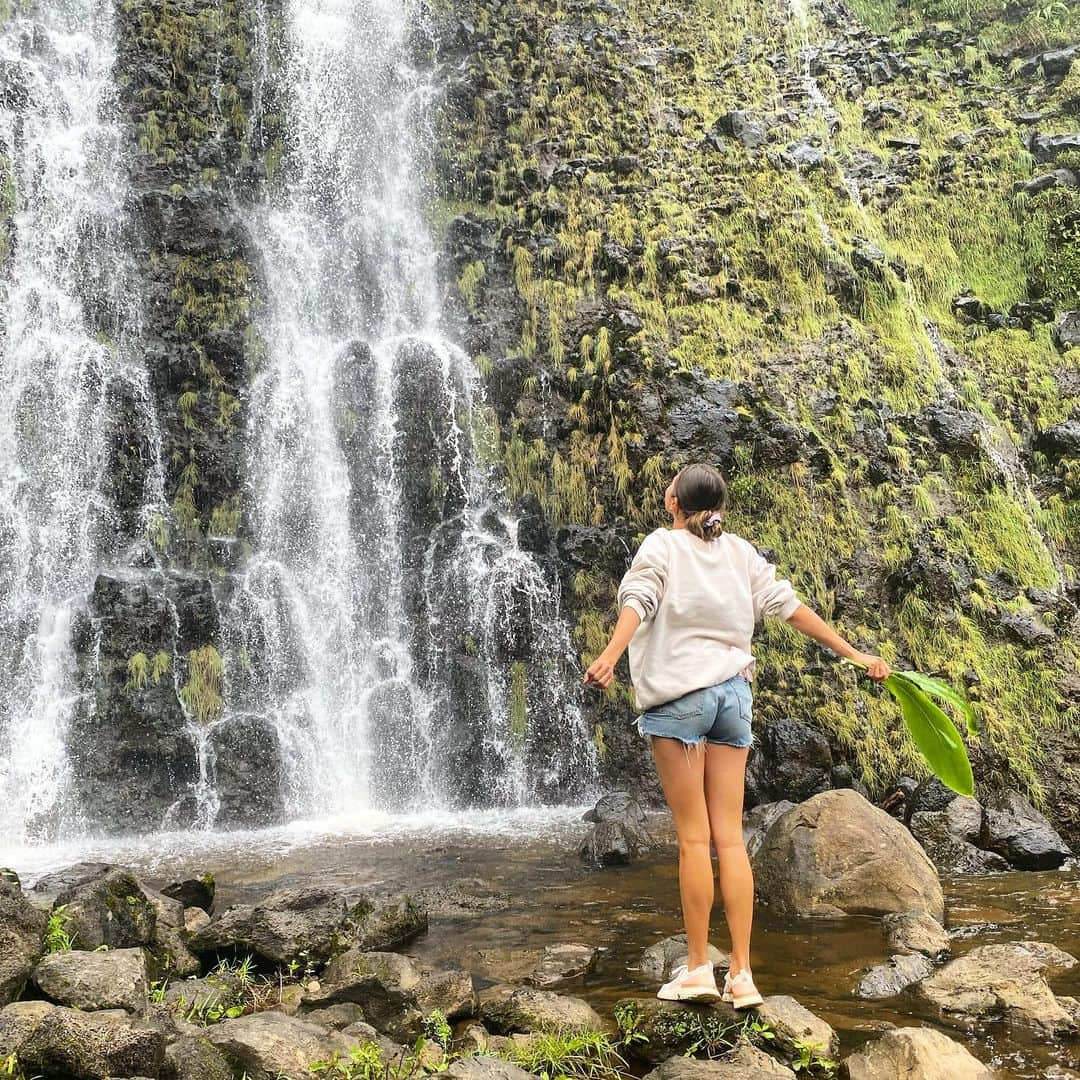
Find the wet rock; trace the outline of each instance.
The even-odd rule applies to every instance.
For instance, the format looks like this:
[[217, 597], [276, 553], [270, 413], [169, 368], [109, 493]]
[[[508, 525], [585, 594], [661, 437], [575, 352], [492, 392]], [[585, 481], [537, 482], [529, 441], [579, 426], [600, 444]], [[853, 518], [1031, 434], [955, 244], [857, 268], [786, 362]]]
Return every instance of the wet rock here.
[[[648, 978], [661, 983], [669, 980], [676, 967], [687, 962], [688, 950], [686, 933], [682, 933], [662, 939], [644, 950], [640, 966], [641, 973]], [[730, 960], [728, 955], [710, 944], [708, 948], [708, 956], [714, 967], [727, 968]]]
[[184, 909], [199, 908], [208, 913], [212, 912], [215, 892], [215, 883], [214, 876], [208, 872], [199, 877], [170, 884], [161, 890], [161, 894], [179, 902]]
[[339, 1032], [333, 1032], [300, 1018], [287, 1016], [279, 1012], [267, 1011], [224, 1021], [207, 1029], [207, 1038], [229, 1062], [236, 1074], [243, 1072], [249, 1080], [277, 1080], [282, 1076], [307, 1076], [312, 1062], [331, 1059], [336, 1052], [348, 1061], [347, 1054], [354, 1041]]
[[594, 947], [579, 943], [566, 943], [545, 948], [541, 958], [529, 977], [529, 981], [539, 987], [546, 987], [564, 981], [581, 977], [592, 969], [595, 965], [598, 953]]
[[1050, 461], [1056, 463], [1067, 457], [1080, 457], [1080, 420], [1071, 420], [1046, 428], [1039, 432], [1033, 442], [1034, 449], [1045, 455]]
[[856, 988], [855, 992], [858, 997], [870, 1000], [883, 999], [896, 996], [908, 987], [927, 977], [933, 969], [930, 961], [926, 956], [916, 953], [909, 954], [897, 954], [891, 957], [888, 963], [874, 966], [865, 971]]
[[1007, 612], [1001, 616], [1000, 625], [1013, 640], [1029, 649], [1053, 644], [1056, 635], [1043, 621], [1033, 614], [1018, 612]]
[[951, 454], [971, 458], [976, 457], [981, 451], [980, 435], [985, 422], [978, 414], [946, 405], [935, 405], [926, 409], [923, 414], [929, 431], [939, 446]]
[[713, 128], [718, 133], [735, 139], [748, 149], [753, 149], [761, 146], [767, 141], [768, 135], [766, 125], [752, 113], [744, 110], [735, 110], [719, 116]]
[[17, 879], [5, 876], [0, 881], [0, 1006], [5, 1005], [19, 995], [42, 951], [42, 937], [47, 921], [45, 913], [34, 907], [23, 894]]
[[191, 1036], [182, 1036], [167, 1047], [161, 1073], [161, 1080], [234, 1080], [234, 1074], [226, 1058], [207, 1039]]
[[93, 1011], [118, 1008], [134, 1013], [143, 1011], [147, 1003], [148, 978], [145, 954], [141, 948], [100, 951], [62, 951], [43, 957], [34, 970], [34, 981], [43, 994], [56, 1003], [85, 1011]]
[[214, 781], [220, 800], [215, 824], [223, 828], [264, 827], [281, 820], [284, 814], [283, 788], [284, 768], [279, 737], [275, 725], [268, 718], [253, 714], [237, 714], [215, 725], [210, 734], [214, 762]]
[[920, 1080], [991, 1080], [994, 1074], [960, 1044], [934, 1029], [911, 1027], [891, 1030], [845, 1059], [843, 1065], [849, 1080], [908, 1080], [916, 1077]]
[[1044, 163], [1051, 162], [1064, 154], [1080, 151], [1080, 133], [1070, 133], [1058, 135], [1046, 135], [1038, 132], [1034, 132], [1027, 136], [1027, 144], [1029, 151], [1037, 162]]
[[646, 1075], [645, 1080], [775, 1080], [779, 1076], [795, 1076], [790, 1070], [777, 1071], [773, 1067], [758, 1063], [746, 1064], [741, 1061], [725, 1061], [699, 1060], [689, 1057], [677, 1056], [664, 1061]]
[[628, 864], [638, 854], [652, 845], [652, 840], [645, 827], [646, 814], [642, 806], [625, 792], [614, 792], [602, 797], [593, 809], [584, 814], [584, 820], [595, 822], [593, 829], [583, 838], [577, 852], [583, 860], [599, 867]]
[[921, 910], [940, 920], [944, 909], [944, 896], [933, 865], [905, 827], [852, 790], [834, 790], [819, 794], [775, 820], [753, 860], [758, 896], [782, 913], [800, 915], [884, 914], [891, 911]]
[[949, 952], [949, 937], [943, 926], [925, 912], [917, 911], [887, 913], [881, 921], [887, 945], [893, 951], [904, 954], [922, 954], [932, 959]]
[[231, 907], [191, 939], [190, 946], [197, 954], [227, 951], [251, 952], [273, 963], [286, 964], [300, 956], [318, 963], [351, 948], [374, 950], [392, 948], [405, 943], [427, 928], [427, 914], [409, 895], [375, 896], [334, 886], [314, 886], [279, 890], [252, 906], [242, 905]]
[[834, 763], [828, 741], [820, 729], [793, 718], [779, 717], [769, 720], [761, 731], [748, 763], [747, 786], [751, 804], [781, 800], [799, 802], [831, 788], [831, 771]]
[[1021, 185], [1019, 189], [1028, 194], [1036, 194], [1054, 188], [1074, 188], [1080, 185], [1080, 181], [1073, 171], [1061, 168], [1039, 174]]
[[439, 1074], [449, 1080], [534, 1080], [532, 1074], [506, 1060], [481, 1054], [473, 1057], [466, 1057], [454, 1062], [444, 1071]]
[[795, 806], [795, 802], [782, 800], [775, 802], [759, 803], [744, 814], [743, 825], [743, 838], [748, 854], [752, 857], [759, 849], [772, 824], [780, 817]]
[[120, 1012], [89, 1013], [37, 1001], [12, 1003], [0, 1012], [0, 1058], [16, 1054], [22, 1071], [28, 1076], [38, 1075], [51, 1080], [74, 1077], [84, 1080], [108, 1080], [112, 1077], [159, 1076], [164, 1058], [167, 1036], [161, 1031], [135, 1021]]
[[973, 844], [954, 835], [946, 811], [933, 812], [916, 812], [911, 819], [911, 831], [940, 873], [967, 875], [1005, 872], [1009, 869], [1008, 862], [994, 853], [981, 850]]
[[508, 1034], [517, 1032], [554, 1031], [573, 1029], [606, 1030], [609, 1026], [589, 1004], [580, 998], [537, 989], [499, 985], [480, 992], [480, 1016], [487, 1029], [497, 1034]]
[[107, 866], [99, 869], [95, 876], [90, 876], [93, 871], [88, 867], [86, 876], [57, 897], [55, 907], [63, 907], [67, 933], [73, 936], [76, 949], [93, 950], [105, 945], [110, 949], [125, 949], [152, 945], [155, 940], [157, 910], [139, 881], [128, 871]]
[[617, 1001], [614, 1010], [615, 1019], [624, 1030], [629, 1027], [645, 1037], [641, 1040], [634, 1040], [626, 1044], [626, 1051], [638, 1060], [655, 1065], [665, 1062], [675, 1055], [684, 1054], [704, 1037], [721, 1043], [726, 1035], [742, 1018], [731, 1006], [720, 1002], [712, 1005], [692, 1005], [663, 1001], [653, 997], [633, 997]]
[[1063, 312], [1056, 323], [1053, 330], [1054, 340], [1061, 349], [1068, 349], [1080, 346], [1080, 311], [1071, 310]]
[[1037, 942], [982, 945], [951, 961], [917, 986], [917, 993], [943, 1021], [962, 1026], [976, 1019], [1003, 1019], [1006, 1025], [1046, 1038], [1076, 1032], [1077, 1024], [1073, 1015], [1053, 994], [1045, 979], [1075, 966], [1076, 959], [1053, 945]]
[[1017, 792], [1009, 791], [989, 802], [986, 808], [984, 846], [1004, 857], [1015, 868], [1025, 870], [1045, 870], [1058, 868], [1073, 852], [1045, 817]]
[[596, 823], [613, 820], [618, 821], [627, 821], [638, 824], [644, 824], [647, 817], [644, 807], [631, 795], [624, 791], [615, 791], [602, 796], [592, 808], [583, 815], [583, 821]]
[[813, 1046], [821, 1056], [834, 1057], [839, 1047], [838, 1037], [830, 1025], [807, 1009], [792, 997], [785, 995], [765, 997], [763, 1004], [757, 1008], [756, 1012], [759, 1019], [769, 1024], [775, 1033], [775, 1045], [783, 1053], [794, 1056], [799, 1052], [796, 1043]]

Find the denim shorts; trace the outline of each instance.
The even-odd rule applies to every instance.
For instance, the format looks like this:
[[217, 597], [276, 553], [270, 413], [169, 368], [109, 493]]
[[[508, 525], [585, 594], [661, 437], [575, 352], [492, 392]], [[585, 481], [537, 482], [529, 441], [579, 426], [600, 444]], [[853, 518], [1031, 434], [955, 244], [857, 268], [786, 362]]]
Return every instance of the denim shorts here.
[[743, 748], [752, 745], [752, 694], [750, 684], [744, 676], [736, 675], [718, 684], [693, 691], [676, 699], [656, 706], [640, 715], [636, 724], [641, 735], [677, 738], [689, 746], [704, 742]]

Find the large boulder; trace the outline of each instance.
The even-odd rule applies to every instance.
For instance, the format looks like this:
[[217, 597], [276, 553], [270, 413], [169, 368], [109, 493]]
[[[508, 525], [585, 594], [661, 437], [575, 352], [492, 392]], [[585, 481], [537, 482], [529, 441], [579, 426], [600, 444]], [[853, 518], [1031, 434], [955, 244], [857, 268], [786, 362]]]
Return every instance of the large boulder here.
[[42, 938], [48, 918], [25, 897], [17, 880], [1, 877], [0, 882], [0, 1007], [18, 996], [42, 950]]
[[642, 851], [651, 846], [652, 840], [645, 826], [646, 814], [640, 804], [626, 792], [616, 791], [601, 797], [593, 809], [584, 814], [584, 820], [593, 822], [593, 828], [583, 839], [579, 847], [579, 855], [585, 861], [599, 867], [628, 864]]
[[1017, 792], [1010, 791], [988, 802], [986, 809], [984, 846], [1002, 856], [1015, 868], [1025, 870], [1044, 870], [1058, 868], [1073, 852], [1045, 817]]
[[41, 992], [52, 1001], [85, 1011], [120, 1009], [135, 1013], [144, 1011], [147, 1004], [148, 982], [146, 956], [141, 948], [87, 952], [76, 950], [57, 952], [43, 958], [34, 969], [34, 981]]
[[943, 926], [923, 911], [908, 911], [888, 914], [882, 918], [882, 926], [888, 947], [896, 953], [906, 954], [919, 953], [935, 959], [949, 951], [949, 937]]
[[1067, 1002], [1058, 1002], [1045, 979], [1075, 966], [1075, 958], [1052, 945], [1038, 942], [981, 945], [950, 962], [918, 985], [917, 992], [944, 1022], [963, 1026], [973, 1020], [1003, 1018], [1007, 1026], [1047, 1038], [1076, 1032], [1076, 1020]]
[[494, 1033], [503, 1034], [577, 1030], [602, 1031], [611, 1027], [589, 1004], [580, 998], [537, 989], [507, 985], [496, 985], [481, 992], [479, 1013], [486, 1027]]
[[131, 1019], [123, 1013], [87, 1013], [38, 1001], [12, 1003], [0, 1012], [0, 1060], [14, 1054], [26, 1076], [36, 1076], [46, 1080], [108, 1080], [112, 1077], [160, 1076], [166, 1048], [166, 1035], [161, 1031]]
[[206, 1039], [193, 1036], [182, 1036], [167, 1047], [159, 1080], [234, 1080], [234, 1073], [225, 1056]]
[[348, 1051], [355, 1041], [340, 1033], [302, 1019], [271, 1010], [224, 1021], [207, 1029], [207, 1038], [231, 1064], [237, 1075], [243, 1074], [250, 1080], [277, 1080], [281, 1077], [304, 1077], [310, 1075], [311, 1063], [331, 1059], [336, 1053], [348, 1061]]
[[427, 912], [408, 895], [376, 896], [332, 885], [278, 890], [254, 905], [235, 905], [191, 937], [190, 946], [196, 953], [251, 952], [275, 964], [286, 964], [299, 957], [318, 963], [349, 949], [379, 950], [400, 946], [427, 929]]
[[933, 865], [905, 827], [851, 789], [824, 792], [793, 808], [774, 822], [753, 860], [758, 896], [782, 913], [803, 916], [879, 915], [898, 911], [921, 910], [940, 920], [944, 912], [944, 895]]
[[845, 1059], [843, 1063], [849, 1080], [991, 1080], [993, 1073], [960, 1044], [934, 1029], [909, 1027], [890, 1030]]

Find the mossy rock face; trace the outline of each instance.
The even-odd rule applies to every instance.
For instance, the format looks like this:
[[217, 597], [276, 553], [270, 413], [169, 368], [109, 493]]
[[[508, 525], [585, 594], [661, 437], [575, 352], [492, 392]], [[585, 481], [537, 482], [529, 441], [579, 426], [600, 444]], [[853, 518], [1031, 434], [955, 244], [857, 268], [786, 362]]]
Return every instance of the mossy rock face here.
[[111, 950], [150, 946], [155, 940], [157, 912], [139, 881], [130, 872], [110, 868], [103, 876], [77, 885], [57, 898], [55, 907], [63, 907], [66, 918], [66, 931], [73, 939], [76, 949], [94, 950], [104, 946]]
[[[568, 6], [469, 0], [434, 7], [455, 24], [439, 47], [464, 73], [443, 111], [438, 164], [446, 195], [442, 241], [452, 264], [465, 340], [487, 380], [500, 431], [505, 482], [511, 494], [539, 504], [547, 530], [612, 530], [607, 550], [561, 568], [583, 664], [603, 647], [614, 618], [615, 585], [638, 538], [663, 522], [662, 488], [678, 466], [692, 459], [718, 462], [731, 478], [730, 526], [770, 553], [808, 601], [862, 647], [970, 688], [985, 734], [971, 750], [980, 779], [1029, 790], [1067, 833], [1080, 819], [1057, 793], [1075, 786], [1059, 743], [1076, 742], [1080, 693], [1073, 674], [1080, 648], [1073, 616], [1042, 617], [1075, 590], [1080, 522], [1075, 471], [1047, 431], [1066, 433], [1080, 406], [1080, 386], [1051, 332], [1065, 310], [1080, 307], [1074, 276], [1076, 190], [1066, 186], [1024, 193], [1036, 165], [1025, 145], [1069, 170], [1067, 128], [1029, 115], [1076, 97], [1051, 62], [1022, 73], [1009, 62], [1074, 40], [1080, 19], [1062, 12], [1050, 26], [979, 4], [944, 28], [928, 26], [899, 5], [812, 6], [794, 23], [789, 4], [730, 1], [722, 10], [685, 1], [664, 9], [636, 0], [612, 8], [599, 0]], [[873, 796], [921, 763], [899, 731], [893, 706], [832, 669], [820, 652], [783, 627], [767, 627], [758, 648], [757, 716], [810, 719]], [[647, 772], [640, 746], [608, 740], [604, 766], [612, 780]], [[625, 722], [632, 708], [624, 682], [608, 692], [595, 715], [606, 733]], [[1044, 642], [1018, 641], [1007, 626], [1034, 612], [1050, 631]]]

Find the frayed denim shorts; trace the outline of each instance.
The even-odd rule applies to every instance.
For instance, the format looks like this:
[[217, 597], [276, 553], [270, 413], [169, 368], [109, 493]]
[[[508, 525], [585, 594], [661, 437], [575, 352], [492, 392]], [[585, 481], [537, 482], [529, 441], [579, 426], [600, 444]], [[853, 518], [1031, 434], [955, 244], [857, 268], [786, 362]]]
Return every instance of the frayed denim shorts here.
[[743, 675], [736, 675], [718, 684], [693, 691], [674, 700], [655, 706], [638, 717], [637, 728], [641, 735], [675, 738], [688, 745], [706, 743], [744, 748], [752, 745], [752, 692], [748, 681]]

